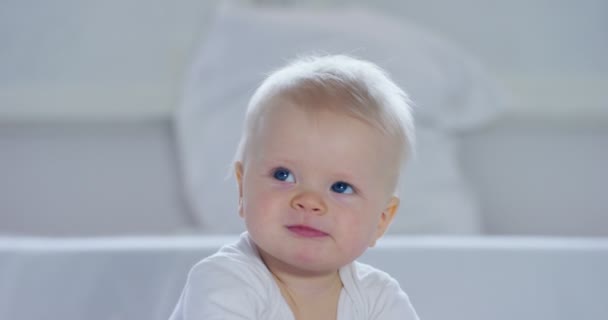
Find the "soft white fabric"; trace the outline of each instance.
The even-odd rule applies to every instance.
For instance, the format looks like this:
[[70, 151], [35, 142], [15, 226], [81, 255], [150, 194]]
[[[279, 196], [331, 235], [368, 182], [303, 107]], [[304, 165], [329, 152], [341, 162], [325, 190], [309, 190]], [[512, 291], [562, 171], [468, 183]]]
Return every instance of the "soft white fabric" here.
[[461, 175], [456, 155], [452, 132], [471, 129], [483, 125], [500, 111], [492, 83], [473, 60], [448, 43], [417, 27], [363, 10], [353, 9], [318, 11], [266, 7], [250, 8], [225, 7], [218, 15], [196, 60], [186, 90], [183, 103], [176, 116], [177, 134], [184, 178], [189, 203], [203, 230], [207, 232], [242, 232], [244, 228], [236, 212], [237, 202], [236, 182], [227, 178], [240, 134], [246, 106], [249, 98], [268, 72], [282, 65], [288, 60], [305, 53], [347, 53], [375, 62], [390, 72], [393, 79], [409, 93], [415, 104], [415, 116], [418, 129], [418, 157], [404, 181], [401, 195], [403, 204], [390, 232], [429, 233], [476, 233], [480, 231], [479, 216], [477, 205]]
[[[219, 252], [203, 260], [194, 266], [190, 272], [183, 292], [170, 319], [175, 320], [189, 320], [202, 319], [211, 320], [240, 319], [291, 320], [295, 319], [287, 303], [283, 297], [270, 272], [263, 263], [256, 249], [247, 233], [243, 233], [236, 244], [224, 246]], [[413, 320], [418, 318], [405, 293], [401, 290], [397, 281], [385, 273], [365, 264], [354, 262], [340, 269], [340, 275], [343, 285], [339, 300], [337, 320]]]

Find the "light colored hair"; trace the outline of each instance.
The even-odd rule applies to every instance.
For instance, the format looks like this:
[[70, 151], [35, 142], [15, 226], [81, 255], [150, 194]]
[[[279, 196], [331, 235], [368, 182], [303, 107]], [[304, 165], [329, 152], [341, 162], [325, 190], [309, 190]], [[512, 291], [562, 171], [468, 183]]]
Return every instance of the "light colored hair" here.
[[[327, 55], [325, 56], [308, 56], [294, 61], [270, 74], [257, 89], [249, 101], [245, 120], [244, 129], [234, 160], [244, 161], [249, 138], [256, 129], [263, 115], [268, 111], [271, 100], [279, 97], [289, 99], [299, 106], [309, 108], [330, 108], [334, 111], [344, 112], [368, 123], [391, 137], [397, 138], [399, 154], [402, 163], [411, 156], [414, 144], [414, 128], [410, 101], [406, 93], [397, 86], [389, 77], [386, 72], [373, 63], [344, 55]], [[320, 101], [329, 103], [314, 103]]]

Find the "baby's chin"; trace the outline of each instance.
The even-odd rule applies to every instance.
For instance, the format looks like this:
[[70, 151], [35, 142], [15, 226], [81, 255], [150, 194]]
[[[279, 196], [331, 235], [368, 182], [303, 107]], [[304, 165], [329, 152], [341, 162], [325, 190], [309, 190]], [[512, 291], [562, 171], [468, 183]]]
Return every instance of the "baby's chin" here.
[[350, 263], [363, 253], [363, 249], [356, 252], [348, 253], [340, 250], [326, 251], [320, 250], [313, 248], [298, 248], [300, 249], [290, 253], [287, 262], [302, 273], [308, 273], [311, 275], [325, 274], [335, 272], [344, 266]]
[[269, 269], [274, 272], [279, 268], [284, 272], [301, 277], [310, 277], [326, 275], [336, 272], [343, 266], [351, 262], [348, 257], [342, 257], [338, 256], [334, 253], [324, 253], [317, 249], [311, 248], [294, 248], [284, 251], [283, 250], [276, 252], [268, 251], [258, 248], [264, 262]]

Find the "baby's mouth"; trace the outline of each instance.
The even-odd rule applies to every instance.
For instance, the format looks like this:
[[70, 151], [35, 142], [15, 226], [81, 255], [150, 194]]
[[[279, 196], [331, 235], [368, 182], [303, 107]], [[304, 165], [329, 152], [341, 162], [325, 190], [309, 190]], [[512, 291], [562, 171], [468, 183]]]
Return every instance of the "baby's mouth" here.
[[328, 234], [320, 230], [310, 227], [303, 225], [289, 225], [291, 226], [287, 226], [287, 229], [293, 233], [299, 236], [309, 238], [315, 238], [328, 236]]

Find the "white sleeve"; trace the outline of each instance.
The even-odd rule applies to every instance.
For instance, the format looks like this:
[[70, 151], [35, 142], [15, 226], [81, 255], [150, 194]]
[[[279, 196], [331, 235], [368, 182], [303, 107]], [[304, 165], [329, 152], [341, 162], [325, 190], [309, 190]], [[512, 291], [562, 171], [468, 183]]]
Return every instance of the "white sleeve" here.
[[220, 264], [213, 261], [203, 261], [195, 266], [189, 274], [187, 282], [170, 320], [248, 320], [259, 319], [263, 312], [264, 302], [263, 295], [265, 291], [259, 276], [250, 268], [239, 262]]
[[373, 314], [371, 319], [376, 320], [419, 320], [419, 319], [407, 295], [400, 287], [396, 280], [391, 279], [384, 287], [376, 303]]

